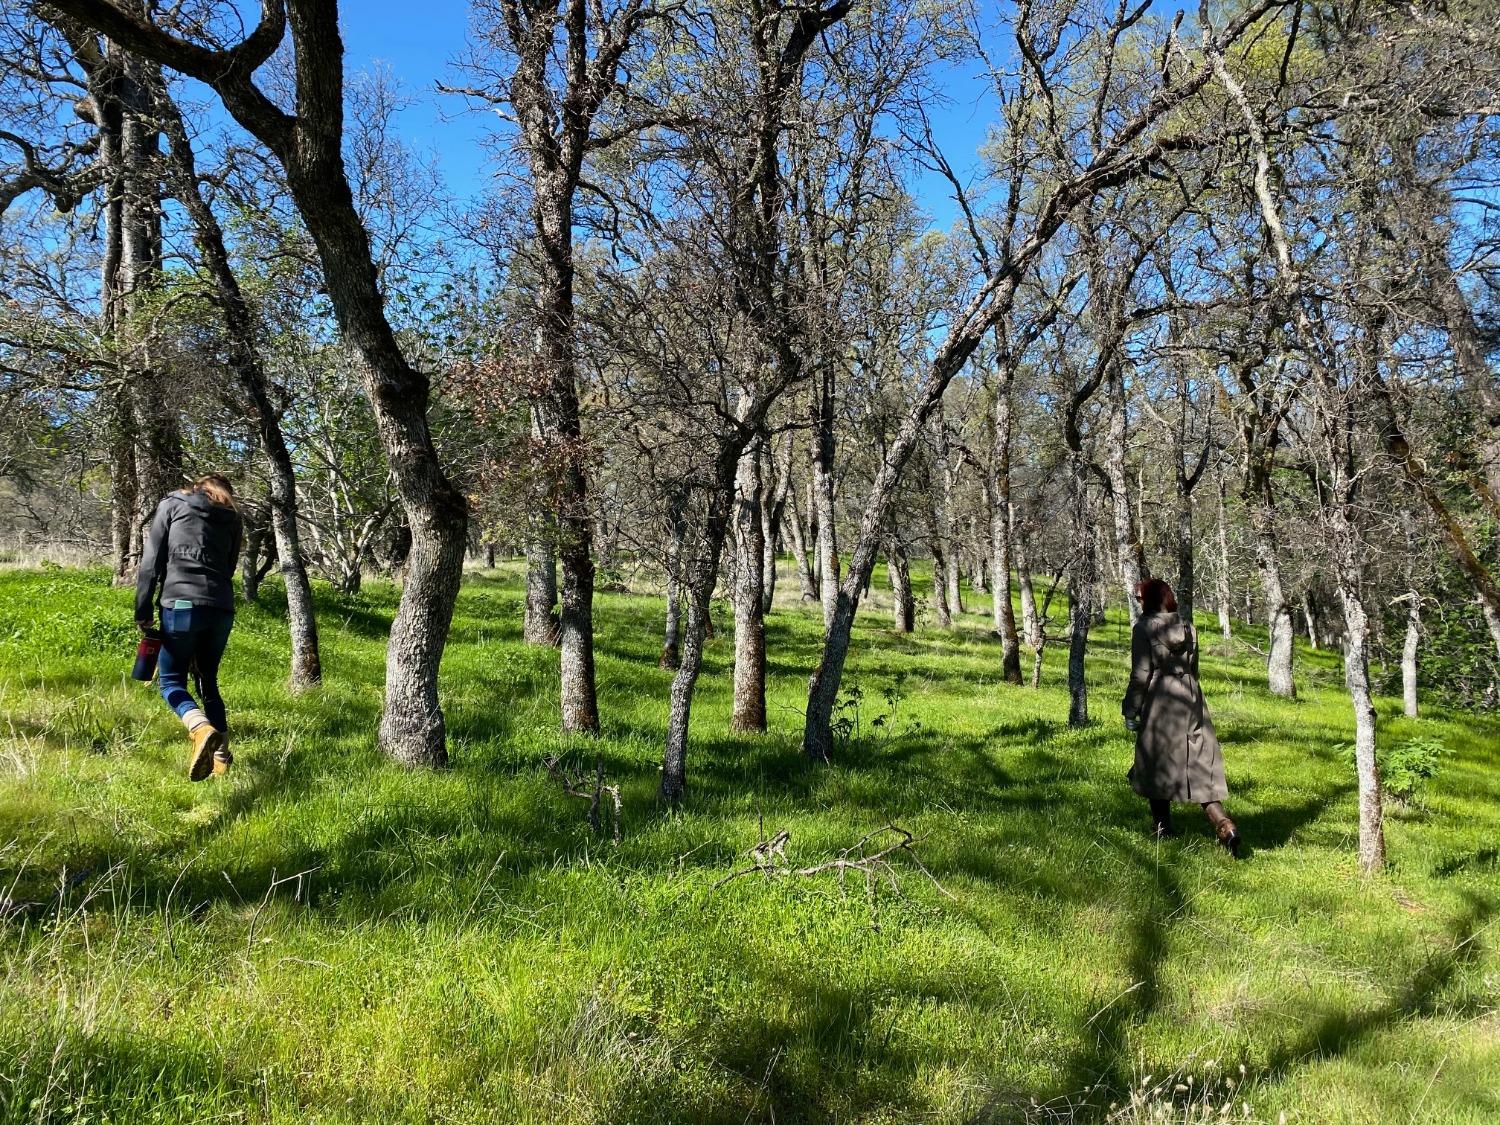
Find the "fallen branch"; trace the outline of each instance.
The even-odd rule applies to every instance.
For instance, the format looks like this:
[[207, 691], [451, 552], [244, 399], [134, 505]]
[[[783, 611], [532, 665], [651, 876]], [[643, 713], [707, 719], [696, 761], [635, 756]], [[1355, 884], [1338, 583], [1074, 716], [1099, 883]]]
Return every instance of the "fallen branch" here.
[[602, 757], [596, 758], [595, 778], [591, 790], [584, 775], [571, 769], [563, 770], [559, 755], [543, 759], [548, 774], [562, 785], [564, 793], [570, 796], [589, 801], [589, 806], [586, 816], [596, 835], [604, 835], [601, 812], [602, 798], [605, 793], [610, 795], [613, 807], [612, 826], [612, 841], [617, 847], [622, 841], [622, 802], [618, 785], [604, 785], [605, 774]]
[[769, 839], [763, 839], [747, 852], [753, 863], [718, 880], [712, 889], [716, 890], [743, 876], [760, 873], [767, 877], [782, 876], [810, 877], [835, 871], [841, 889], [849, 872], [860, 872], [864, 877], [867, 894], [872, 894], [878, 881], [885, 881], [895, 893], [899, 893], [897, 872], [890, 862], [891, 857], [901, 852], [922, 872], [938, 891], [950, 899], [955, 897], [941, 885], [916, 855], [915, 847], [921, 840], [895, 823], [889, 823], [865, 836], [830, 860], [804, 867], [794, 867], [786, 860], [785, 851], [790, 839], [789, 830], [782, 829]]

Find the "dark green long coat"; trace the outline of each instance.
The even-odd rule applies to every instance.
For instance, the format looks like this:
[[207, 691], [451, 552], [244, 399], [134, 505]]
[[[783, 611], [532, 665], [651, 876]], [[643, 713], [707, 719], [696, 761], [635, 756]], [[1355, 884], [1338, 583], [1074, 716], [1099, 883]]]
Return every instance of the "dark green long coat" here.
[[1139, 721], [1134, 764], [1129, 775], [1133, 791], [1146, 798], [1199, 803], [1223, 800], [1228, 796], [1221, 750], [1198, 680], [1198, 646], [1196, 630], [1175, 613], [1143, 614], [1132, 629], [1132, 674], [1121, 708], [1126, 719]]

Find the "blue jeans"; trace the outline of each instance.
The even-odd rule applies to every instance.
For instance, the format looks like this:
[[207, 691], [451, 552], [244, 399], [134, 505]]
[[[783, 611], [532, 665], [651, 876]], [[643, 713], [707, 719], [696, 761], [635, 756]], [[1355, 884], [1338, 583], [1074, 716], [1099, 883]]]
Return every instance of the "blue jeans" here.
[[217, 730], [227, 731], [225, 704], [218, 688], [218, 671], [234, 621], [234, 611], [201, 606], [179, 609], [163, 606], [161, 610], [162, 644], [158, 660], [158, 672], [161, 696], [180, 718], [198, 704], [188, 689], [187, 681], [190, 671], [207, 719]]

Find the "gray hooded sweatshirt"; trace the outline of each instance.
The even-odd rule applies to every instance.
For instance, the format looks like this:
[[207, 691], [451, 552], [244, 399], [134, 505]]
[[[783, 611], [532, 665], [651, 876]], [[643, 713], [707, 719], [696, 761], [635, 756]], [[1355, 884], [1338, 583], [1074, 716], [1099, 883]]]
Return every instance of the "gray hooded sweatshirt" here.
[[[242, 542], [241, 516], [232, 508], [216, 505], [202, 492], [184, 490], [169, 494], [159, 503], [147, 534], [137, 580], [135, 615], [137, 621], [152, 620], [156, 605], [170, 605], [184, 599], [196, 607], [208, 607], [234, 611], [232, 580]], [[159, 598], [152, 598], [159, 585]]]

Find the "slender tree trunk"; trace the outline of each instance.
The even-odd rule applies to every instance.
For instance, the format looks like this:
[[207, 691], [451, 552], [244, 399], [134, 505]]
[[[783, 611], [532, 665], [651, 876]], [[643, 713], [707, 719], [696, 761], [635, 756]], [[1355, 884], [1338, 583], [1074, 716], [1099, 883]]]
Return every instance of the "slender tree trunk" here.
[[1117, 360], [1111, 363], [1107, 382], [1109, 398], [1109, 423], [1104, 448], [1104, 471], [1110, 485], [1110, 498], [1116, 560], [1132, 625], [1140, 615], [1141, 607], [1134, 588], [1148, 573], [1142, 545], [1132, 505], [1127, 463], [1128, 441], [1128, 417], [1123, 372]]
[[1196, 587], [1193, 496], [1180, 472], [1177, 496], [1176, 525], [1178, 576], [1178, 583], [1175, 591], [1180, 613], [1187, 622], [1192, 622], [1195, 609]]
[[840, 581], [840, 563], [836, 534], [834, 484], [834, 376], [831, 370], [824, 366], [815, 378], [812, 402], [812, 502], [817, 531], [816, 536], [817, 568], [826, 630], [836, 610]]
[[[260, 559], [266, 536], [266, 527], [260, 523], [252, 524], [245, 519], [243, 543], [241, 558], [241, 588], [243, 600], [249, 605], [258, 602], [260, 579]], [[245, 512], [242, 505], [242, 517]]]
[[684, 508], [687, 497], [677, 492], [669, 500], [670, 539], [666, 561], [666, 614], [663, 647], [658, 666], [665, 669], [677, 669], [680, 664], [682, 570], [686, 525]]
[[766, 728], [765, 678], [766, 672], [765, 637], [762, 595], [765, 534], [762, 519], [761, 447], [763, 439], [758, 438], [748, 446], [739, 459], [735, 485], [734, 531], [736, 558], [734, 597], [735, 617], [732, 730], [742, 732], [763, 732]]
[[[949, 614], [948, 628], [952, 628], [953, 620], [963, 614], [961, 549], [955, 507], [956, 470], [951, 454], [949, 437], [941, 404], [935, 410], [932, 429], [934, 439], [935, 473], [938, 490], [936, 512], [937, 536], [941, 543], [942, 573], [935, 573], [934, 582], [942, 581], [944, 587], [946, 604]], [[934, 547], [935, 560], [939, 554]]]
[[1269, 629], [1268, 686], [1272, 694], [1288, 698], [1296, 697], [1293, 663], [1294, 649], [1294, 627], [1292, 606], [1285, 592], [1281, 571], [1269, 472], [1252, 464], [1247, 466], [1246, 503], [1250, 513], [1258, 569], [1267, 612]]
[[1406, 717], [1416, 718], [1419, 713], [1418, 686], [1418, 659], [1421, 631], [1420, 597], [1416, 590], [1409, 589], [1407, 593], [1407, 620], [1403, 646], [1401, 666], [1403, 691], [1403, 710]]
[[590, 502], [577, 388], [572, 227], [573, 180], [566, 169], [555, 166], [553, 158], [533, 154], [533, 221], [542, 247], [535, 350], [546, 383], [533, 398], [534, 423], [557, 502], [557, 554], [561, 569], [559, 634], [562, 731], [573, 733], [598, 733], [599, 727], [593, 645], [592, 614], [595, 574], [593, 555], [593, 514]]
[[993, 593], [992, 600], [994, 628], [1002, 643], [1002, 677], [1005, 683], [1022, 684], [1020, 645], [1011, 595], [1012, 547], [1012, 493], [1011, 470], [1013, 372], [1008, 366], [999, 376], [993, 415], [993, 484], [986, 491], [990, 496], [990, 533], [992, 552]]
[[1033, 585], [1027, 538], [1023, 532], [1017, 530], [1014, 536], [1014, 552], [1022, 614], [1022, 632], [1027, 645], [1032, 650], [1033, 666], [1030, 684], [1034, 688], [1040, 686], [1044, 643], [1044, 637]]
[[777, 563], [780, 552], [781, 532], [790, 495], [792, 442], [792, 433], [788, 431], [779, 465], [771, 453], [769, 442], [763, 443], [762, 458], [762, 475], [773, 482], [764, 487], [761, 498], [763, 543], [761, 612], [763, 618], [772, 612], [777, 581]]
[[934, 605], [937, 628], [950, 631], [953, 627], [953, 615], [948, 596], [947, 578], [948, 574], [947, 554], [942, 537], [940, 515], [940, 500], [933, 496], [928, 507], [929, 548], [932, 559]]
[[724, 466], [725, 457], [731, 466], [738, 460], [732, 449], [721, 451], [720, 466], [721, 482], [711, 497], [702, 536], [697, 540], [683, 567], [683, 590], [687, 597], [687, 617], [680, 662], [670, 689], [668, 719], [660, 791], [661, 798], [668, 806], [675, 807], [685, 793], [685, 768], [692, 704], [707, 634], [711, 600], [733, 505], [732, 471]]
[[1227, 534], [1226, 492], [1227, 486], [1223, 474], [1216, 469], [1215, 473], [1218, 505], [1217, 512], [1217, 528], [1218, 564], [1215, 577], [1216, 588], [1215, 596], [1219, 625], [1222, 637], [1226, 640], [1231, 639], [1232, 631], [1230, 610], [1231, 590], [1230, 559]]
[[909, 634], [914, 631], [915, 617], [915, 607], [911, 586], [908, 560], [904, 548], [894, 536], [888, 542], [886, 549], [887, 569], [894, 600], [893, 611], [893, 623], [896, 632]]
[[1302, 609], [1311, 648], [1315, 651], [1319, 649], [1319, 637], [1318, 620], [1314, 610], [1311, 594], [1309, 590], [1304, 590], [1302, 598]]
[[1338, 559], [1340, 600], [1343, 606], [1346, 632], [1345, 657], [1345, 677], [1355, 721], [1355, 751], [1359, 805], [1359, 859], [1361, 870], [1367, 874], [1377, 873], [1383, 868], [1385, 860], [1381, 782], [1376, 755], [1376, 717], [1368, 667], [1368, 618], [1357, 584], [1359, 565], [1353, 543], [1354, 533], [1346, 515], [1336, 513], [1331, 523]]
[[819, 588], [808, 553], [807, 541], [803, 531], [802, 517], [795, 487], [789, 489], [788, 500], [787, 523], [791, 538], [794, 566], [799, 582], [801, 598], [803, 602], [819, 601]]
[[1075, 541], [1078, 545], [1078, 554], [1068, 576], [1069, 607], [1068, 612], [1069, 647], [1068, 672], [1069, 707], [1068, 722], [1070, 727], [1086, 726], [1089, 721], [1086, 672], [1085, 665], [1095, 585], [1095, 539], [1087, 493], [1087, 468], [1081, 453], [1073, 456], [1069, 482]]

